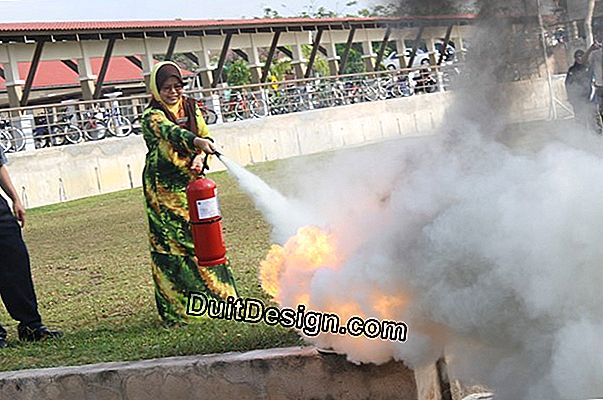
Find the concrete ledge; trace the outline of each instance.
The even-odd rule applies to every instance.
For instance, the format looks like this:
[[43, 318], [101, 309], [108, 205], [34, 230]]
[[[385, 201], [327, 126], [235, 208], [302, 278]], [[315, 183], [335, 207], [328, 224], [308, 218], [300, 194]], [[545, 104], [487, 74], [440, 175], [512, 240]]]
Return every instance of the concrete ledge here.
[[[357, 365], [347, 362], [344, 356], [319, 354], [313, 347], [295, 347], [226, 354], [179, 357], [131, 362], [107, 363], [84, 366], [20, 371], [0, 373], [0, 399], [21, 400], [39, 399], [84, 400], [144, 400], [165, 399], [174, 400], [211, 399], [230, 400], [262, 399], [331, 400], [340, 399], [377, 400], [381, 399], [416, 400], [419, 392], [414, 373], [401, 363], [391, 362], [380, 366], [370, 365]], [[440, 398], [435, 394], [431, 399]]]

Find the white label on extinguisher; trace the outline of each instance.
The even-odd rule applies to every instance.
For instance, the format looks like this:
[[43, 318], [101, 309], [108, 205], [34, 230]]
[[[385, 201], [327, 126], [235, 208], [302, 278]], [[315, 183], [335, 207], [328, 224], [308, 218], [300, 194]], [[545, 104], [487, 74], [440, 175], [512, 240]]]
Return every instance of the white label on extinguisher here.
[[213, 197], [208, 199], [202, 200], [197, 200], [196, 202], [198, 215], [199, 219], [203, 219], [215, 217], [220, 216], [220, 212], [217, 197]]

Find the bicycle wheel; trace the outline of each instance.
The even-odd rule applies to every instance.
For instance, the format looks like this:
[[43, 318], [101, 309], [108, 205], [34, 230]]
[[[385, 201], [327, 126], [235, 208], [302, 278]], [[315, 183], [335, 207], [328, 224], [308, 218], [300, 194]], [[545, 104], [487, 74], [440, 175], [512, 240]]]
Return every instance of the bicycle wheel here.
[[403, 83], [398, 83], [393, 87], [392, 91], [396, 97], [407, 97], [412, 95], [411, 89], [410, 88], [407, 84]]
[[51, 127], [52, 134], [51, 132], [50, 137], [49, 139], [52, 146], [60, 146], [66, 143], [65, 133], [63, 128], [54, 126], [56, 127]]
[[65, 128], [65, 139], [69, 142], [73, 144], [79, 143], [83, 141], [83, 136], [82, 132], [80, 128], [74, 125], [70, 125]]
[[140, 119], [140, 117], [137, 117], [133, 120], [132, 125], [133, 132], [135, 135], [139, 135], [142, 134], [142, 125]]
[[50, 146], [49, 137], [48, 132], [46, 128], [39, 127], [34, 130], [33, 134], [34, 140], [34, 144], [36, 149], [41, 148], [45, 148]]
[[114, 116], [108, 119], [107, 127], [109, 131], [113, 136], [120, 137], [126, 137], [132, 133], [132, 124], [130, 120], [125, 117], [120, 115]]
[[0, 148], [5, 152], [10, 152], [11, 146], [12, 148], [12, 143], [10, 135], [4, 130], [0, 130]]
[[21, 129], [15, 128], [11, 128], [9, 133], [12, 137], [12, 146], [11, 151], [16, 152], [22, 151], [25, 147], [25, 136]]
[[241, 120], [248, 119], [252, 117], [253, 116], [252, 112], [250, 108], [250, 103], [248, 103], [240, 102], [236, 104], [234, 113], [236, 117], [236, 119]]
[[83, 127], [84, 131], [84, 135], [86, 139], [91, 141], [100, 140], [106, 136], [107, 128], [102, 122], [92, 119], [87, 121], [86, 121]]
[[255, 99], [250, 102], [250, 106], [251, 112], [255, 117], [259, 118], [266, 117], [268, 114], [268, 109], [266, 103], [263, 99]]
[[384, 87], [385, 83], [379, 83], [377, 87], [375, 89], [377, 92], [379, 101], [380, 100], [385, 100], [389, 98], [389, 93], [385, 86]]
[[232, 122], [236, 120], [237, 120], [236, 109], [237, 105], [233, 103], [228, 103], [222, 108], [222, 112], [223, 120], [227, 122]]
[[210, 109], [205, 109], [204, 113], [203, 111], [203, 116], [206, 123], [207, 124], [209, 125], [214, 124], [217, 122], [217, 116], [216, 112]]
[[373, 86], [369, 84], [363, 84], [362, 90], [363, 98], [364, 101], [374, 101], [379, 100], [379, 91]]

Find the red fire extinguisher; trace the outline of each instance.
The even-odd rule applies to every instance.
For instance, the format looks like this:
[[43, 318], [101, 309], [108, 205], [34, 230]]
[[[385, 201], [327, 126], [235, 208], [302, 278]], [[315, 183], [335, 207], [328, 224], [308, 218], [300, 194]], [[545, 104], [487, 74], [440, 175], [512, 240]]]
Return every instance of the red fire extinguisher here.
[[[222, 233], [222, 218], [219, 207], [215, 182], [205, 177], [204, 172], [207, 168], [208, 155], [206, 155], [199, 177], [188, 185], [186, 189], [192, 233], [196, 257], [197, 256], [199, 266], [212, 266], [222, 264], [226, 262], [226, 250]], [[221, 155], [216, 152], [216, 155]]]

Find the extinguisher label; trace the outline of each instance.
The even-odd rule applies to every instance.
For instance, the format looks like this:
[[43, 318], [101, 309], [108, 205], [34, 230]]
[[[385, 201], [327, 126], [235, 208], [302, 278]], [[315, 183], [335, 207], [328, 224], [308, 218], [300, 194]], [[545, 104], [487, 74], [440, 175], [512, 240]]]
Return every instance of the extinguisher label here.
[[217, 197], [213, 197], [208, 199], [202, 200], [197, 200], [196, 203], [198, 215], [198, 219], [205, 219], [220, 216], [220, 212]]

